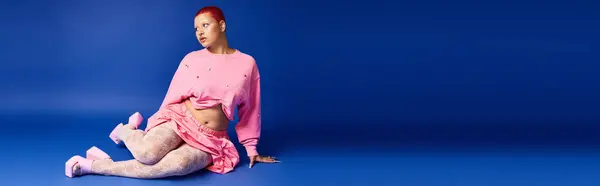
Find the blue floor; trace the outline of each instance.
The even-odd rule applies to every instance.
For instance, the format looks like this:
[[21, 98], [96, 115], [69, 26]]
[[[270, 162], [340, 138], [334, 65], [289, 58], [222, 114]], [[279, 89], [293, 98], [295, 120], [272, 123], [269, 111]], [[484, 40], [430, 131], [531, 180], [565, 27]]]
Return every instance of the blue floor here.
[[[5, 151], [0, 161], [2, 166], [0, 177], [4, 185], [16, 186], [25, 185], [61, 186], [76, 185], [103, 186], [109, 185], [146, 186], [171, 185], [252, 185], [260, 186], [299, 185], [405, 185], [428, 186], [452, 185], [463, 186], [513, 186], [517, 185], [538, 186], [567, 186], [600, 185], [600, 149], [597, 134], [600, 128], [594, 125], [584, 125], [568, 128], [564, 125], [556, 124], [543, 127], [532, 124], [526, 127], [513, 125], [477, 127], [483, 125], [459, 126], [455, 125], [411, 124], [399, 125], [395, 128], [367, 130], [358, 127], [344, 130], [332, 127], [317, 131], [305, 128], [266, 129], [261, 152], [280, 157], [281, 164], [259, 164], [251, 169], [247, 168], [248, 163], [245, 159], [233, 173], [220, 175], [204, 171], [186, 177], [156, 180], [145, 180], [91, 175], [72, 179], [64, 177], [64, 162], [73, 154], [83, 154], [88, 147], [95, 145], [103, 149], [117, 160], [132, 158], [126, 149], [114, 145], [107, 136], [115, 122], [120, 122], [123, 115], [3, 115], [0, 121], [14, 123], [14, 128], [0, 130], [2, 139], [0, 143]], [[92, 131], [87, 133], [75, 133], [79, 131]]]

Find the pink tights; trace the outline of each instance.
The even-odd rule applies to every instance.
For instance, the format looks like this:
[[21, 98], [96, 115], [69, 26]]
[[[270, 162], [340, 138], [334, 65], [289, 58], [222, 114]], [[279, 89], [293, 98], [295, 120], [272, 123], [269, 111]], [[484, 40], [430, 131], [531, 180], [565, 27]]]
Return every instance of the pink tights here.
[[126, 125], [120, 129], [118, 136], [132, 154], [135, 159], [115, 162], [111, 160], [96, 160], [92, 163], [91, 172], [95, 174], [107, 175], [146, 179], [185, 175], [203, 169], [211, 163], [211, 156], [207, 153], [188, 145], [170, 128], [169, 123], [164, 123], [154, 128], [146, 133], [138, 129], [132, 129], [133, 127]]

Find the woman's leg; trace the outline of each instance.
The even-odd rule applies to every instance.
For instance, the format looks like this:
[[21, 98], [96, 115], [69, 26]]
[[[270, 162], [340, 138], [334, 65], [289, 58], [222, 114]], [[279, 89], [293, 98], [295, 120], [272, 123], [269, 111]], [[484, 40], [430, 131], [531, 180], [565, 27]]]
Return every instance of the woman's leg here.
[[[209, 165], [212, 161], [212, 157], [207, 153], [192, 147], [185, 143], [184, 143], [176, 149], [168, 153], [154, 165], [143, 164], [135, 160], [119, 161], [115, 162], [108, 160], [95, 160], [91, 166], [91, 173], [110, 176], [117, 176], [135, 178], [145, 179], [162, 178], [172, 176], [177, 176], [186, 175], [202, 169]], [[79, 170], [74, 172], [80, 172]]]
[[146, 133], [142, 130], [132, 128], [126, 125], [118, 131], [118, 136], [129, 150], [135, 159], [141, 163], [151, 165], [160, 161], [166, 154], [180, 145], [183, 141], [169, 125], [169, 123], [165, 123], [155, 127]]

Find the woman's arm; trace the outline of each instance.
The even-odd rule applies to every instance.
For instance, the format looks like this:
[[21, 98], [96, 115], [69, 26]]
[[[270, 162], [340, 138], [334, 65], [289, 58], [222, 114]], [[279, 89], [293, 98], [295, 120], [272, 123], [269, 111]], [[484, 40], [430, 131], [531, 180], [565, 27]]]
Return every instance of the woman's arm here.
[[249, 85], [249, 97], [240, 105], [238, 109], [238, 113], [240, 118], [238, 123], [235, 128], [240, 142], [245, 148], [248, 156], [254, 156], [258, 155], [257, 148], [258, 141], [260, 137], [261, 127], [261, 106], [260, 83], [260, 77], [257, 69], [255, 68], [251, 81]]

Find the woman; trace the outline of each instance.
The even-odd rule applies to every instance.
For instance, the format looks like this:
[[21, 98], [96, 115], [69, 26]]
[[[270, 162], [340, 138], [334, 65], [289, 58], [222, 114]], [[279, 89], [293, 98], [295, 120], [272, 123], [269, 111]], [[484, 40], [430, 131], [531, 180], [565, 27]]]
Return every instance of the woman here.
[[261, 123], [260, 76], [257, 65], [251, 56], [229, 47], [225, 33], [226, 23], [222, 12], [218, 7], [209, 6], [199, 10], [194, 19], [197, 40], [203, 45], [204, 49], [188, 53], [183, 59], [175, 73], [163, 102], [157, 112], [147, 120], [148, 125], [145, 131], [137, 129], [143, 119], [139, 113], [132, 114], [127, 125], [118, 124], [109, 136], [117, 143], [124, 143], [135, 159], [124, 161], [114, 161], [103, 151], [95, 147], [89, 149], [85, 158], [80, 156], [74, 156], [66, 162], [65, 172], [68, 177], [95, 174], [148, 179], [184, 175], [206, 168], [211, 171], [222, 174], [230, 172], [240, 162], [240, 157], [235, 147], [228, 137], [226, 131], [229, 121], [233, 119], [234, 108], [238, 108], [239, 122], [235, 127], [240, 143], [245, 147], [251, 168], [256, 162], [274, 163], [278, 161], [272, 157], [260, 156], [256, 149], [260, 135]]

